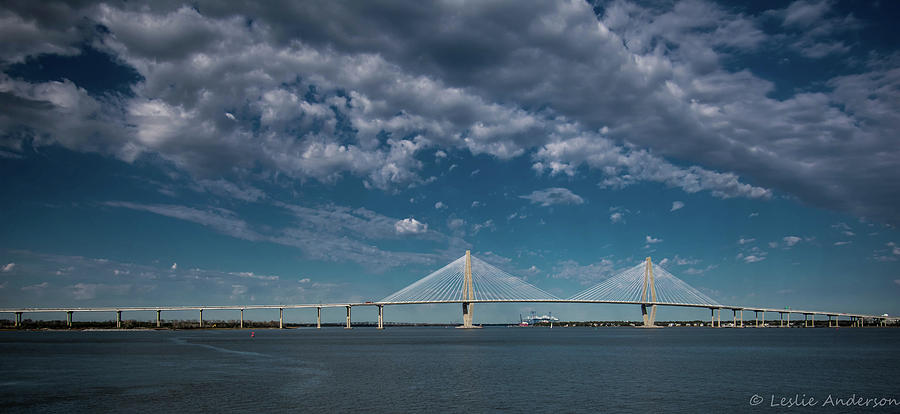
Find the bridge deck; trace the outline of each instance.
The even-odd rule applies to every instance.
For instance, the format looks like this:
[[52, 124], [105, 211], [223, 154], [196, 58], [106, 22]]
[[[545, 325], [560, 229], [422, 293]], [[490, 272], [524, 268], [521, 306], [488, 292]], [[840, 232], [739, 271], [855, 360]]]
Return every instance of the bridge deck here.
[[741, 311], [749, 311], [788, 314], [821, 315], [866, 318], [874, 318], [897, 321], [900, 317], [840, 312], [794, 309], [781, 309], [750, 306], [700, 304], [684, 303], [596, 300], [546, 299], [534, 299], [512, 300], [500, 299], [502, 300], [441, 300], [419, 301], [385, 302], [357, 302], [335, 303], [267, 305], [253, 305], [167, 306], [109, 307], [10, 308], [0, 309], [0, 313], [41, 313], [64, 312], [111, 312], [158, 311], [193, 311], [281, 309], [322, 308], [374, 306], [383, 306], [429, 304], [493, 303], [545, 303], [610, 304], [685, 307]]

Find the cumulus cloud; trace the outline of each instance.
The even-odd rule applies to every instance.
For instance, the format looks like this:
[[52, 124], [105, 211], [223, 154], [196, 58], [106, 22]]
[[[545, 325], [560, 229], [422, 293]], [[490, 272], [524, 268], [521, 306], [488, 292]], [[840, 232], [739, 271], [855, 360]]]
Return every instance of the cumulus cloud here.
[[423, 233], [427, 231], [427, 224], [420, 222], [413, 218], [405, 218], [407, 219], [398, 220], [395, 224], [395, 230], [397, 234], [418, 234]]
[[654, 238], [648, 235], [645, 238], [646, 243], [649, 244], [654, 244], [662, 242], [663, 240], [658, 238]]
[[685, 205], [683, 202], [679, 201], [674, 201], [672, 204], [670, 211], [675, 211], [680, 209], [684, 207]]
[[0, 267], [0, 272], [9, 272], [13, 270], [14, 269], [16, 265], [14, 262], [10, 262]]
[[444, 202], [439, 201], [435, 203], [434, 208], [437, 209], [444, 209], [448, 207], [443, 203]]
[[177, 263], [173, 263], [170, 268], [170, 270], [177, 270]]
[[578, 195], [565, 188], [548, 188], [543, 190], [534, 190], [531, 194], [519, 196], [521, 198], [530, 200], [532, 204], [538, 204], [544, 207], [555, 205], [579, 205], [584, 203], [584, 199]]
[[833, 35], [857, 23], [828, 2], [798, 2], [755, 16], [703, 0], [642, 5], [619, 0], [595, 11], [589, 2], [501, 3], [476, 6], [459, 2], [382, 4], [322, 2], [261, 7], [247, 3], [220, 4], [203, 0], [191, 4], [61, 3], [45, 12], [13, 3], [0, 18], [3, 62], [18, 62], [47, 53], [77, 55], [82, 44], [93, 44], [139, 75], [127, 94], [93, 94], [71, 81], [27, 81], [0, 76], [0, 120], [5, 152], [17, 152], [25, 142], [38, 146], [58, 144], [77, 151], [102, 152], [129, 162], [151, 153], [202, 179], [228, 170], [246, 174], [259, 169], [294, 178], [332, 183], [351, 175], [371, 188], [390, 189], [424, 184], [422, 152], [461, 150], [505, 160], [525, 155], [532, 158], [535, 171], [574, 176], [582, 167], [600, 172], [602, 188], [620, 188], [646, 181], [692, 192], [707, 191], [717, 197], [769, 198], [777, 190], [815, 205], [886, 220], [899, 220], [894, 203], [899, 184], [891, 180], [900, 152], [893, 138], [898, 127], [896, 58], [873, 52], [860, 69], [824, 81], [825, 86], [798, 84], [785, 91], [741, 65], [739, 57], [772, 44], [787, 44], [799, 55], [816, 58], [841, 54], [862, 46], [843, 43]]
[[611, 214], [609, 218], [612, 223], [619, 223], [624, 221], [624, 214], [620, 212], [615, 212]]

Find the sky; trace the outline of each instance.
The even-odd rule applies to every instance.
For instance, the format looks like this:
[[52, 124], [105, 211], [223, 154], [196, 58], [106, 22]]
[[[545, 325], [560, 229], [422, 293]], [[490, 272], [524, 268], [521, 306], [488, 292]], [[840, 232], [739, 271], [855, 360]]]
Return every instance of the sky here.
[[[658, 2], [511, 1], [201, 2], [6, 1], [0, 8], [0, 298], [0, 307], [287, 304], [379, 300], [472, 250], [472, 254], [559, 297], [569, 297], [649, 257], [687, 283], [724, 304], [883, 314], [900, 314], [900, 179], [900, 50], [895, 25], [900, 9], [896, 2], [809, 1], [749, 2], [664, 1]], [[551, 312], [562, 320], [640, 319], [640, 311], [625, 305], [479, 305], [475, 322], [517, 322], [519, 314]], [[388, 307], [387, 321], [459, 322], [462, 317], [457, 305]], [[666, 308], [657, 318], [708, 318], [708, 311]], [[288, 321], [313, 321], [315, 312], [290, 311]], [[354, 319], [375, 320], [374, 309], [359, 309]], [[260, 312], [249, 317], [274, 320], [276, 314]], [[332, 310], [325, 320], [344, 317]]]

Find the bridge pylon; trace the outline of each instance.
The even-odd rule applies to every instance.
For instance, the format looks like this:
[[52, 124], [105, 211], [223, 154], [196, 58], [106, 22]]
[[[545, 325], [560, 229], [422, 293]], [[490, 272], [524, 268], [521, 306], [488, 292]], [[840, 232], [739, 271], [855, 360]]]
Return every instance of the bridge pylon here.
[[[471, 263], [471, 257], [470, 250], [466, 250], [462, 296], [464, 300], [470, 301], [475, 299]], [[467, 328], [465, 329], [476, 328], [473, 324], [473, 303], [469, 302], [462, 302], [463, 324], [459, 328]]]
[[[652, 262], [651, 257], [647, 257], [645, 264], [643, 286], [641, 296], [641, 302], [647, 302], [648, 298], [653, 302], [657, 301]], [[648, 305], [643, 304], [641, 305], [643, 324], [644, 327], [651, 327], [655, 326], [655, 321], [657, 305], [651, 305], [648, 313]]]

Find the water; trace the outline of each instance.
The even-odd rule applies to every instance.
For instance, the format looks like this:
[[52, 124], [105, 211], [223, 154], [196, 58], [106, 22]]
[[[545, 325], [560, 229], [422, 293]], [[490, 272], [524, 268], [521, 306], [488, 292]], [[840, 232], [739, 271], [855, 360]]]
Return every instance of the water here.
[[[0, 332], [0, 412], [304, 412], [308, 411], [433, 412], [725, 412], [783, 412], [785, 407], [771, 407], [771, 400], [802, 394], [817, 399], [816, 408], [789, 409], [800, 412], [854, 412], [847, 407], [820, 406], [827, 397], [900, 398], [896, 374], [900, 371], [900, 329], [817, 329], [593, 328], [488, 328], [477, 330], [406, 327], [378, 331], [370, 328], [336, 329], [257, 330], [254, 339], [247, 330], [43, 332]], [[857, 409], [866, 412], [900, 412], [900, 406]], [[756, 407], [748, 403], [754, 394], [765, 400]]]

